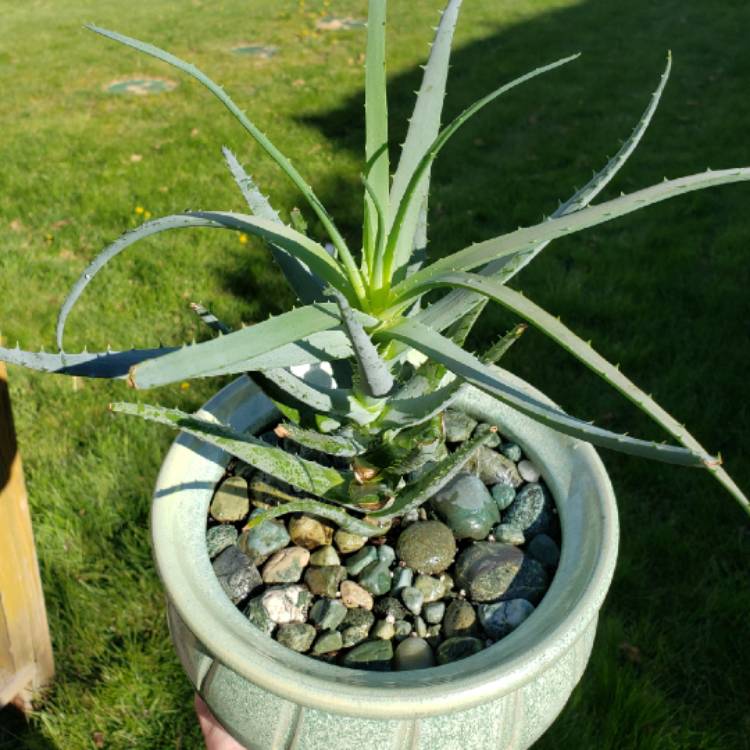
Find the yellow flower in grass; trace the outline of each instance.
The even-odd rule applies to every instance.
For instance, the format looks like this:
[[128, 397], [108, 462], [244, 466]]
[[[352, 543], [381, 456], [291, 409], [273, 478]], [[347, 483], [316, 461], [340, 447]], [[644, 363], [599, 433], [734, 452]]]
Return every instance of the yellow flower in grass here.
[[135, 213], [139, 215], [143, 214], [145, 209], [141, 206], [136, 206], [134, 210]]
[[239, 238], [240, 245], [241, 244], [246, 244], [248, 241], [248, 236], [244, 233], [240, 233]]

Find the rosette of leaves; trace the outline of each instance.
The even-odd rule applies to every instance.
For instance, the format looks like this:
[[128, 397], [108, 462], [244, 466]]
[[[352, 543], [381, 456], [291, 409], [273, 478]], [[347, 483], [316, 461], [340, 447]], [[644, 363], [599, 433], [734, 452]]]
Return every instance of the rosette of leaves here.
[[[662, 461], [705, 468], [750, 512], [748, 500], [719, 464], [682, 425], [560, 321], [507, 283], [553, 240], [693, 190], [750, 179], [750, 167], [706, 172], [669, 180], [598, 204], [593, 202], [632, 154], [651, 120], [669, 76], [671, 59], [635, 130], [599, 173], [541, 222], [468, 246], [440, 259], [427, 261], [427, 215], [431, 165], [450, 138], [478, 111], [538, 75], [557, 74], [578, 55], [548, 63], [493, 90], [445, 126], [440, 123], [451, 44], [462, 0], [449, 0], [437, 28], [400, 158], [391, 178], [386, 91], [385, 0], [369, 0], [365, 86], [366, 144], [362, 176], [364, 217], [360, 248], [351, 248], [306, 179], [220, 87], [194, 66], [152, 45], [92, 25], [90, 30], [165, 62], [199, 81], [221, 102], [298, 189], [328, 235], [323, 244], [310, 236], [299, 212], [292, 211], [292, 225], [286, 224], [230, 151], [224, 150], [225, 161], [247, 204], [248, 212], [192, 211], [147, 222], [116, 240], [89, 265], [63, 304], [57, 326], [57, 355], [0, 348], [0, 359], [45, 371], [93, 377], [119, 377], [140, 388], [230, 373], [249, 373], [283, 414], [276, 434], [301, 447], [296, 453], [177, 410], [124, 402], [111, 405], [114, 411], [143, 417], [198, 436], [246, 462], [289, 491], [276, 490], [276, 503], [251, 522], [300, 510], [325, 517], [351, 532], [373, 536], [392, 518], [418, 507], [461, 469], [478, 447], [498, 441], [492, 426], [482, 425], [455, 451], [446, 450], [443, 414], [467, 383], [560, 432], [599, 446]], [[62, 349], [66, 318], [89, 282], [112, 258], [141, 239], [161, 232], [187, 228], [210, 228], [243, 232], [263, 239], [300, 302], [298, 307], [256, 325], [232, 332], [199, 305], [194, 309], [218, 335], [208, 341], [176, 348], [69, 354]], [[516, 389], [494, 365], [529, 324], [547, 335], [656, 421], [677, 444], [662, 444], [608, 431]], [[486, 351], [474, 355], [462, 346], [487, 301], [501, 305], [524, 321]], [[300, 377], [299, 366], [317, 366], [334, 376], [325, 384]], [[425, 294], [436, 289], [450, 290], [440, 300], [426, 305]]]

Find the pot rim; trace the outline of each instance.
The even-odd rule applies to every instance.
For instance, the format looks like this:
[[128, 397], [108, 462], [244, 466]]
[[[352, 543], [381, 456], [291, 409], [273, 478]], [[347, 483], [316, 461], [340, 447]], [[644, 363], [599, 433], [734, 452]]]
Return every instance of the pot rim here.
[[[489, 413], [505, 435], [521, 443], [526, 455], [538, 465], [555, 498], [560, 516], [563, 538], [560, 566], [546, 595], [524, 624], [505, 638], [473, 656], [442, 666], [406, 672], [367, 672], [325, 663], [289, 650], [253, 627], [223, 592], [211, 568], [205, 544], [206, 518], [215, 483], [223, 474], [229, 455], [184, 433], [179, 435], [166, 455], [156, 485], [151, 519], [155, 563], [170, 601], [185, 624], [214, 659], [256, 685], [286, 699], [316, 709], [376, 719], [408, 719], [467, 709], [516, 690], [562, 657], [581, 636], [598, 613], [609, 586], [616, 561], [619, 531], [614, 491], [600, 458], [591, 445], [555, 432], [510, 409], [471, 387], [461, 400], [460, 408], [486, 418]], [[230, 422], [235, 429], [260, 429], [277, 415], [274, 406], [245, 376], [228, 385], [206, 404], [200, 415]], [[549, 400], [519, 378], [500, 369], [507, 382], [545, 400]], [[550, 472], [550, 455], [564, 462]]]

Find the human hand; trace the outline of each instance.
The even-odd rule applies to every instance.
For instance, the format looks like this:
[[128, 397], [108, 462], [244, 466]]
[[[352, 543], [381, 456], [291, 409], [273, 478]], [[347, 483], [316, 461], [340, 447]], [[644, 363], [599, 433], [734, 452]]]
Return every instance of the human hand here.
[[200, 696], [196, 692], [194, 706], [204, 738], [207, 750], [246, 750], [246, 748], [238, 743], [235, 739], [231, 737], [216, 719]]

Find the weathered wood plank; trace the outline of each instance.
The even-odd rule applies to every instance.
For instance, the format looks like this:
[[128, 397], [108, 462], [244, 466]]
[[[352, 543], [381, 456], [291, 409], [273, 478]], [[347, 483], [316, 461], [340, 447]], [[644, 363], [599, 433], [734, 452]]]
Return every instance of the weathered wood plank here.
[[23, 474], [14, 429], [5, 366], [0, 362], [0, 706], [12, 702], [25, 709], [30, 707], [32, 695], [41, 689], [53, 677], [53, 657]]

